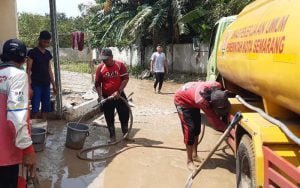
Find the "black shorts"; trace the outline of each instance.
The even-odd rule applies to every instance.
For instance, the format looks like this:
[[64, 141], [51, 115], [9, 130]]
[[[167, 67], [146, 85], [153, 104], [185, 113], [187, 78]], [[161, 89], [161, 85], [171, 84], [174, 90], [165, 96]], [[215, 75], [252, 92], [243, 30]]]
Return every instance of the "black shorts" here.
[[18, 165], [4, 166], [0, 166], [0, 188], [17, 188], [19, 171], [19, 165], [17, 164]]
[[177, 109], [178, 113], [181, 123], [184, 136], [184, 143], [188, 145], [193, 145], [195, 141], [195, 137], [199, 136], [201, 129], [201, 116], [200, 109], [192, 108], [185, 108], [178, 105], [175, 105]]

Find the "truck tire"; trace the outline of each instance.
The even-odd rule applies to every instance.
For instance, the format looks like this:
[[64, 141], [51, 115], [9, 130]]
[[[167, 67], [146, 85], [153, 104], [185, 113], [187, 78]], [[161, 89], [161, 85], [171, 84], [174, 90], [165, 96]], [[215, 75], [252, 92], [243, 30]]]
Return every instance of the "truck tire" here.
[[255, 163], [255, 156], [253, 147], [252, 140], [249, 136], [250, 135], [244, 135], [242, 138], [237, 151], [236, 162], [236, 166], [237, 186], [239, 188], [254, 188], [256, 187], [255, 182], [256, 184]]

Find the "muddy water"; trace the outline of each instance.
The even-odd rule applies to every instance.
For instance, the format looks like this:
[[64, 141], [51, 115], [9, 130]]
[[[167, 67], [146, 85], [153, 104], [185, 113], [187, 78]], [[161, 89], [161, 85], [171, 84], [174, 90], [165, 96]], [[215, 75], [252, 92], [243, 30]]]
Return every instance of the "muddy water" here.
[[[189, 173], [186, 169], [186, 155], [184, 151], [178, 150], [170, 150], [138, 147], [123, 153], [104, 163], [97, 162], [93, 163], [77, 160], [76, 151], [64, 147], [66, 136], [65, 122], [59, 121], [52, 121], [49, 128], [53, 130], [55, 134], [48, 137], [47, 142], [46, 150], [39, 154], [39, 176], [43, 188], [53, 187], [56, 188], [78, 188], [90, 186], [100, 188], [117, 188], [115, 187], [130, 188], [140, 187], [149, 188], [169, 188], [167, 187], [178, 188], [183, 187]], [[133, 96], [133, 102], [135, 106], [133, 109], [134, 119], [133, 132], [132, 136], [136, 140], [135, 144], [159, 146], [166, 146], [174, 148], [184, 148], [182, 133], [178, 116], [173, 101], [173, 93], [178, 89], [180, 85], [168, 82], [164, 86], [162, 95], [154, 94], [152, 81], [139, 80], [131, 79], [125, 93], [136, 92]], [[235, 161], [233, 153], [223, 144], [224, 149], [217, 152], [194, 182], [194, 187], [201, 187], [220, 188], [218, 187], [229, 188], [236, 187], [235, 182]], [[199, 156], [205, 157], [221, 134], [207, 127], [203, 142], [199, 147]], [[91, 130], [92, 134], [87, 138], [85, 147], [101, 143], [106, 142], [108, 133], [107, 130], [96, 128]], [[101, 155], [108, 151], [98, 151], [95, 155]], [[102, 125], [106, 123], [97, 119], [97, 123]], [[115, 147], [110, 149], [110, 152], [119, 149]], [[99, 175], [103, 170], [105, 166], [105, 173]], [[120, 145], [119, 148], [125, 147], [124, 145]], [[120, 129], [116, 132], [120, 134]], [[105, 181], [103, 183], [103, 177], [105, 177]]]
[[[136, 144], [158, 146], [172, 147], [172, 150], [139, 147], [123, 153], [117, 156], [112, 160], [107, 162], [104, 175], [105, 179], [102, 187], [107, 188], [117, 188], [115, 187], [130, 188], [140, 187], [147, 188], [181, 188], [183, 187], [190, 172], [186, 168], [186, 152], [179, 150], [184, 147], [181, 128], [178, 116], [173, 101], [174, 92], [180, 87], [180, 85], [168, 82], [165, 83], [162, 90], [163, 94], [154, 94], [153, 87], [153, 81], [131, 79], [126, 89], [127, 93], [134, 92], [133, 99], [135, 106], [133, 109], [134, 119], [134, 130], [136, 130], [134, 137]], [[221, 148], [207, 164], [201, 173], [194, 182], [193, 187], [228, 188], [236, 187], [235, 182], [235, 161], [232, 152], [224, 143]], [[199, 146], [199, 157], [204, 158], [214, 145], [216, 141], [221, 135], [207, 126], [203, 142]], [[92, 186], [99, 187], [98, 184], [93, 183]], [[102, 176], [98, 177], [100, 183]], [[203, 124], [206, 124], [204, 117]]]
[[[99, 174], [103, 169], [106, 163], [102, 162], [86, 162], [78, 159], [76, 156], [77, 151], [65, 147], [66, 134], [67, 132], [66, 126], [66, 122], [60, 121], [49, 121], [49, 129], [55, 133], [47, 137], [47, 141], [46, 146], [44, 151], [37, 154], [38, 156], [38, 176], [41, 184], [43, 188], [84, 188], [88, 186]], [[90, 130], [90, 136], [86, 139], [85, 147], [106, 142], [107, 138], [107, 134], [103, 129], [92, 127]]]

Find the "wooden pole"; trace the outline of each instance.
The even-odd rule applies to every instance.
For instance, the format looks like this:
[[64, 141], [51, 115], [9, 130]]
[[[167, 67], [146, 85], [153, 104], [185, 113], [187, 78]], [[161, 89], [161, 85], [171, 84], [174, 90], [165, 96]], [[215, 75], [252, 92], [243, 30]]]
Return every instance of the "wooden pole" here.
[[95, 81], [94, 74], [95, 69], [94, 66], [93, 51], [92, 47], [91, 46], [91, 37], [89, 32], [86, 32], [88, 40], [88, 50], [90, 54], [90, 58], [89, 65], [91, 73], [91, 81], [93, 82]]
[[60, 70], [59, 59], [59, 43], [57, 30], [56, 5], [56, 0], [49, 0], [50, 9], [51, 29], [52, 34], [53, 52], [54, 69], [55, 79], [55, 83], [57, 88], [56, 103], [56, 111], [59, 118], [62, 118], [62, 99], [61, 80]]

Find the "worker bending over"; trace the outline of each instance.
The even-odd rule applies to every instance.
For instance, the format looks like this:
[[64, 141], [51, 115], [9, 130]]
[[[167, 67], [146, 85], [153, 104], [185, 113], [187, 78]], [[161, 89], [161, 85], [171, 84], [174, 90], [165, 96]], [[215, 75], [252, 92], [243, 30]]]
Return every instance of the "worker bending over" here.
[[221, 90], [221, 86], [218, 82], [212, 81], [204, 82], [198, 81], [200, 82], [190, 82], [185, 84], [181, 89], [177, 91], [175, 95], [174, 100], [178, 113], [182, 126], [184, 137], [184, 143], [186, 144], [187, 154], [187, 166], [190, 171], [195, 170], [194, 161], [201, 162], [201, 159], [199, 158], [197, 153], [198, 141], [201, 128], [201, 118], [200, 109], [206, 114], [209, 124], [219, 131], [224, 131], [226, 127], [227, 116], [230, 108], [230, 104], [227, 97], [225, 92]]
[[112, 96], [114, 99], [106, 102], [103, 107], [104, 114], [110, 135], [110, 142], [114, 142], [116, 140], [114, 120], [114, 114], [116, 108], [118, 114], [121, 124], [122, 131], [124, 135], [128, 132], [129, 110], [126, 104], [120, 99], [120, 95], [121, 96], [126, 99], [126, 94], [125, 96], [124, 90], [129, 80], [129, 76], [127, 70], [125, 66], [122, 62], [114, 60], [112, 52], [110, 49], [102, 49], [100, 59], [102, 62], [98, 67], [96, 71], [95, 85], [99, 98], [98, 102], [105, 98]]
[[28, 104], [29, 100], [28, 93], [28, 78], [26, 73], [22, 70], [19, 69], [25, 61], [27, 50], [26, 46], [20, 41], [16, 39], [6, 41], [3, 47], [3, 53], [1, 56], [2, 63], [0, 63], [0, 146], [1, 150], [0, 159], [0, 188], [17, 188], [19, 169], [19, 164], [23, 163], [26, 166], [32, 171], [36, 161], [35, 154], [33, 149], [31, 137], [29, 133], [29, 113]]

